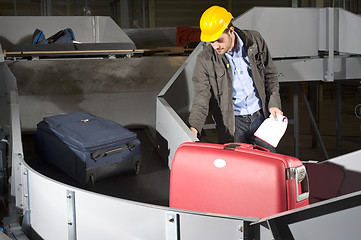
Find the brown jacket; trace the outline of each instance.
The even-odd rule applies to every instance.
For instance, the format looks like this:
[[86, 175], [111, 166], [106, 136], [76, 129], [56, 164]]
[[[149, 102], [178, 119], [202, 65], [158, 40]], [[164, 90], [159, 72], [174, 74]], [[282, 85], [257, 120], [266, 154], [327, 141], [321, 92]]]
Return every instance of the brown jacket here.
[[[194, 91], [194, 96], [193, 103], [189, 118], [189, 125], [196, 128], [200, 134], [209, 112], [209, 105], [211, 108], [212, 114], [215, 121], [219, 140], [219, 143], [232, 142], [235, 130], [235, 123], [234, 110], [232, 98], [233, 87], [232, 82], [232, 71], [225, 56], [218, 54], [209, 43], [202, 52], [198, 56], [193, 75]], [[265, 117], [269, 117], [269, 108], [274, 107], [281, 109], [281, 102], [279, 92], [279, 85], [278, 81], [277, 70], [274, 64], [267, 46], [259, 32], [248, 30], [240, 30], [236, 27], [235, 30], [242, 40], [247, 53], [252, 71], [253, 80], [260, 97]]]

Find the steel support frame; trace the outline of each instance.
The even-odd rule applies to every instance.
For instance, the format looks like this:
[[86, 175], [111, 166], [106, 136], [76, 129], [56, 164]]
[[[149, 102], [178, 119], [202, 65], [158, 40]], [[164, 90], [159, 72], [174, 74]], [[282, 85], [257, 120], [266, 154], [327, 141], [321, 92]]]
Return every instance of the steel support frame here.
[[313, 129], [316, 135], [317, 139], [321, 145], [323, 151], [326, 158], [327, 159], [329, 159], [329, 157], [327, 153], [327, 151], [324, 144], [319, 131], [316, 121], [314, 117], [311, 109], [310, 104], [309, 104], [305, 94], [299, 82], [298, 85], [298, 86], [301, 92], [301, 94], [305, 103], [306, 108], [310, 118]]
[[325, 81], [334, 81], [334, 60], [335, 40], [335, 9], [332, 8], [328, 8], [327, 11], [327, 37], [328, 57], [327, 68], [325, 79]]
[[337, 81], [336, 100], [336, 151], [337, 155], [340, 155], [341, 154], [342, 146], [342, 91], [343, 93], [342, 89], [341, 82]]
[[292, 122], [294, 125], [294, 135], [293, 133], [294, 141], [294, 154], [296, 158], [299, 158], [299, 123], [298, 118], [299, 120], [299, 116], [298, 111], [299, 113], [298, 105], [299, 107], [298, 100], [298, 89], [299, 85], [297, 84], [292, 84], [293, 90], [293, 111], [294, 117]]
[[129, 4], [128, 0], [119, 0], [120, 4], [121, 22], [121, 28], [123, 28], [125, 29], [130, 27], [129, 18]]
[[293, 119], [288, 120], [290, 125], [291, 123], [294, 127], [293, 131], [294, 147], [294, 156], [299, 159], [299, 120], [298, 122], [299, 116], [299, 93], [300, 93], [302, 97], [306, 107], [307, 112], [309, 116], [313, 130], [316, 135], [316, 137], [321, 146], [326, 159], [329, 159], [329, 157], [320, 133], [315, 119], [313, 115], [312, 110], [309, 103], [307, 98], [303, 90], [300, 82], [294, 82], [290, 83], [283, 83], [283, 84], [292, 86], [293, 111]]
[[75, 199], [75, 191], [67, 190], [66, 193], [67, 202], [68, 218], [67, 225], [68, 223], [68, 240], [75, 240], [77, 239], [76, 226], [76, 215], [75, 208], [76, 210]]
[[41, 0], [41, 12], [42, 16], [52, 16], [52, 0]]
[[[337, 87], [336, 94], [336, 151], [337, 155], [342, 155], [342, 141], [344, 140], [358, 144], [361, 144], [361, 140], [350, 137], [347, 137], [343, 136], [343, 114], [346, 113], [350, 113], [350, 111], [344, 110], [343, 107], [343, 86], [346, 85], [357, 87], [357, 86], [361, 86], [361, 81], [359, 80], [355, 81], [349, 80], [351, 81], [337, 81], [336, 83]], [[357, 114], [356, 109], [355, 109], [353, 114]], [[360, 130], [361, 132], [361, 128], [360, 126]]]

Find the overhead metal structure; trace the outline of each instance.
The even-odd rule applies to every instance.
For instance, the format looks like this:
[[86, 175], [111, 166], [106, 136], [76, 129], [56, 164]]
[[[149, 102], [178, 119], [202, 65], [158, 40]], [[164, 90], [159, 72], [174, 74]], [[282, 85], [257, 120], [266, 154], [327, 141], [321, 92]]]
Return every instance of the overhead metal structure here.
[[[29, 61], [21, 59], [10, 60], [0, 51], [0, 104], [2, 111], [0, 123], [9, 135], [9, 158], [12, 164], [11, 193], [15, 198], [15, 204], [24, 214], [23, 230], [32, 238], [40, 237], [44, 239], [163, 239], [167, 240], [186, 239], [337, 239], [346, 235], [353, 240], [361, 236], [361, 229], [356, 225], [361, 211], [361, 192], [357, 191], [308, 206], [261, 219], [249, 218], [245, 216], [225, 216], [174, 209], [159, 205], [123, 199], [86, 190], [54, 179], [39, 172], [28, 164], [24, 152], [23, 131], [34, 131], [37, 123], [43, 116], [76, 110], [88, 110], [98, 115], [112, 119], [126, 125], [145, 125], [156, 130], [153, 135], [160, 153], [166, 158], [170, 167], [175, 150], [183, 142], [196, 140], [185, 123], [189, 112], [193, 94], [191, 78], [197, 54], [201, 51], [204, 45], [200, 43], [187, 59], [171, 58], [153, 59], [121, 58], [111, 59], [97, 56], [92, 59], [44, 59]], [[244, 28], [241, 24], [250, 24], [248, 28], [259, 30], [267, 41], [279, 70], [281, 82], [353, 79], [361, 79], [361, 61], [354, 37], [361, 33], [341, 29], [344, 23], [355, 25], [360, 24], [360, 18], [341, 9], [297, 9], [255, 8], [235, 20], [235, 25]], [[361, 173], [360, 151], [327, 161], [355, 172]], [[89, 75], [81, 76], [68, 73], [63, 79], [56, 77], [59, 69], [63, 73], [76, 71], [107, 74], [101, 77]], [[29, 76], [34, 66], [41, 73], [54, 68], [54, 78], [48, 79], [50, 75], [37, 75], [43, 82]], [[270, 31], [279, 23], [287, 33], [281, 42], [276, 31]], [[16, 32], [17, 36], [7, 36], [7, 44], [18, 43], [23, 37]], [[81, 32], [82, 28], [72, 21], [65, 20], [72, 28]], [[52, 24], [48, 18], [46, 24], [60, 29], [66, 26], [59, 23]], [[146, 81], [143, 91], [137, 91], [133, 83], [141, 84]], [[0, 16], [0, 29], [2, 33], [7, 21]], [[316, 35], [312, 41], [299, 32]], [[152, 67], [156, 72], [156, 77], [147, 76]], [[144, 66], [143, 74], [137, 75], [134, 71]], [[133, 76], [128, 83], [125, 78], [117, 82], [122, 76]], [[26, 29], [25, 38], [32, 34], [34, 24], [32, 30]], [[127, 83], [117, 90], [115, 83]], [[353, 39], [345, 39], [339, 34], [345, 34]], [[72, 89], [66, 89], [65, 84], [72, 84]], [[310, 48], [306, 50], [308, 40], [312, 42]], [[288, 54], [283, 45], [293, 53]], [[118, 65], [110, 61], [120, 60]], [[106, 30], [99, 35], [108, 35]], [[309, 24], [299, 26], [304, 21]], [[302, 39], [293, 38], [294, 34]], [[128, 114], [120, 116], [124, 111]], [[123, 74], [117, 75], [118, 70]], [[93, 39], [95, 35], [88, 35]]]

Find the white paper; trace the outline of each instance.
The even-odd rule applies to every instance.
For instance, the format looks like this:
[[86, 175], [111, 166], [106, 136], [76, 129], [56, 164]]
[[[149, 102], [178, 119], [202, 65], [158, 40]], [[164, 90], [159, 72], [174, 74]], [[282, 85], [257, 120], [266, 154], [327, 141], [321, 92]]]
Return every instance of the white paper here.
[[277, 114], [277, 119], [276, 121], [272, 115], [263, 122], [257, 130], [254, 135], [259, 138], [266, 142], [274, 147], [277, 147], [277, 145], [287, 129], [288, 121], [287, 117]]

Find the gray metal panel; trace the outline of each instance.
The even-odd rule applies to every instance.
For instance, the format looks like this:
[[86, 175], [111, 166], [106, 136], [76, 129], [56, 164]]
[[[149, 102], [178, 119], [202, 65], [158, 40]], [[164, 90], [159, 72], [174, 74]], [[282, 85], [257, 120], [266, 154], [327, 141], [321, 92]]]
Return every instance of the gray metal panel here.
[[156, 123], [156, 129], [162, 139], [167, 141], [158, 141], [159, 148], [163, 157], [168, 159], [168, 165], [170, 169], [174, 154], [179, 145], [185, 142], [197, 141], [197, 139], [185, 123], [186, 122], [191, 108], [191, 104], [193, 100], [193, 84], [192, 79], [196, 57], [203, 48], [203, 44], [199, 44], [196, 48], [161, 91], [158, 96], [157, 104]]
[[128, 58], [110, 59], [68, 59], [64, 60], [58, 59], [53, 60], [27, 61], [16, 61], [8, 62], [9, 68], [16, 77], [19, 90], [19, 95], [61, 95], [103, 93], [136, 92], [149, 91], [160, 91], [183, 64], [187, 57], [155, 57]]
[[339, 16], [339, 30], [338, 34], [339, 38], [338, 51], [343, 52], [350, 53], [354, 53], [361, 54], [361, 43], [360, 45], [361, 33], [360, 29], [361, 23], [361, 18], [360, 16], [347, 11], [342, 9], [338, 9]]
[[98, 16], [93, 18], [97, 21], [98, 21], [97, 26], [99, 26], [99, 28], [95, 28], [98, 30], [99, 40], [95, 42], [100, 43], [133, 43], [133, 42], [123, 30], [114, 22], [112, 18], [108, 17], [102, 17]]
[[265, 221], [260, 224], [255, 224], [257, 225], [253, 226], [255, 235], [254, 238], [255, 240], [270, 239], [275, 239], [275, 238], [272, 232], [271, 227], [270, 227], [268, 222], [266, 221]]
[[[145, 125], [155, 129], [155, 119], [156, 97], [159, 91], [165, 86], [167, 82], [185, 61], [187, 57], [163, 57], [124, 58], [116, 59], [83, 59], [24, 61], [8, 62], [9, 67], [16, 77], [19, 93], [20, 113], [23, 131], [34, 131], [38, 122], [45, 116], [74, 111], [88, 111], [96, 115], [111, 119], [126, 126], [133, 125]], [[128, 114], [120, 114], [124, 111]]]
[[356, 239], [360, 238], [361, 234], [361, 230], [360, 225], [359, 218], [361, 214], [361, 205], [356, 207], [350, 208], [330, 214], [318, 216], [303, 221], [290, 224], [289, 227], [292, 234], [295, 239], [317, 239], [321, 240], [338, 239]]
[[[242, 220], [237, 221], [233, 219], [219, 218], [213, 216], [189, 214], [184, 214], [181, 216], [180, 227], [180, 235], [182, 240], [207, 239], [243, 239], [244, 237], [243, 232], [244, 228]], [[213, 230], [217, 229], [217, 231]]]
[[360, 79], [361, 77], [361, 58], [359, 57], [335, 57], [334, 60], [334, 78], [335, 80]]
[[166, 239], [169, 240], [176, 240], [180, 239], [179, 229], [179, 215], [173, 212], [168, 212], [165, 214], [166, 230]]
[[333, 9], [328, 9], [327, 14], [327, 27], [326, 25], [327, 31], [327, 37], [326, 42], [327, 40], [328, 59], [327, 68], [325, 81], [333, 81], [334, 79], [334, 70], [333, 72], [334, 64], [334, 58], [335, 44], [337, 43], [336, 39], [335, 34], [337, 30], [335, 32], [335, 23], [338, 21], [335, 21], [335, 15], [336, 17], [335, 10]]
[[[327, 80], [328, 58], [300, 58], [298, 59], [278, 59], [274, 61], [278, 71], [279, 77], [279, 82], [286, 82], [309, 81], [316, 81]], [[333, 79], [336, 80], [357, 79], [361, 78], [361, 57], [337, 56], [335, 59], [334, 57], [332, 63], [333, 71]]]
[[[76, 231], [77, 239], [128, 239], [171, 240], [171, 235], [166, 231], [176, 231], [181, 235], [183, 240], [202, 239], [239, 239], [243, 237], [244, 226], [244, 222], [243, 218], [188, 212], [153, 205], [134, 202], [107, 196], [71, 187], [48, 178], [40, 174], [29, 168], [29, 172], [31, 199], [31, 218], [32, 228], [44, 239], [67, 239], [68, 233], [68, 203], [67, 192], [72, 191], [76, 197], [75, 201], [76, 221]], [[166, 229], [169, 221], [167, 214], [175, 215], [179, 216], [180, 225], [172, 229]]]
[[175, 28], [144, 28], [140, 29], [124, 29], [124, 31], [133, 41], [139, 50], [139, 48], [142, 48], [149, 49], [160, 47], [165, 47], [176, 46], [176, 41], [177, 29]]
[[10, 91], [10, 119], [11, 123], [10, 142], [10, 147], [11, 165], [12, 165], [11, 170], [11, 195], [15, 196], [16, 207], [23, 208], [21, 209], [28, 210], [29, 208], [29, 198], [28, 200], [29, 191], [28, 178], [26, 169], [23, 164], [24, 158], [22, 145], [21, 132], [21, 128], [19, 112], [19, 105], [17, 101], [17, 93], [14, 91]]
[[[5, 50], [11, 50], [14, 45], [19, 44], [32, 44], [32, 35], [37, 28], [43, 31], [46, 37], [46, 38], [65, 28], [72, 28], [77, 41], [87, 43], [130, 43], [134, 44], [130, 38], [118, 27], [110, 17], [88, 16], [77, 16], [55, 17], [54, 16], [42, 17], [28, 16], [24, 17], [0, 16], [0, 42]], [[9, 29], [16, 29], [16, 31], [9, 31]]]
[[265, 39], [273, 57], [288, 57], [311, 56], [318, 56], [320, 27], [319, 23], [320, 9], [314, 8], [265, 8], [255, 7], [244, 14], [239, 16], [233, 22], [234, 25], [242, 29], [250, 29], [259, 31]]
[[161, 156], [165, 159], [167, 159], [168, 166], [171, 168], [172, 161], [175, 153], [180, 144], [187, 142], [192, 142], [198, 140], [189, 129], [188, 127], [178, 115], [169, 105], [162, 97], [158, 97], [157, 101], [157, 105], [156, 120], [157, 118], [156, 126], [156, 130], [159, 134], [157, 141], [158, 147], [160, 151]]
[[312, 59], [292, 59], [278, 60], [274, 61], [278, 71], [279, 82], [287, 82], [296, 81], [294, 82], [303, 81], [314, 81], [323, 80], [325, 76], [324, 77], [325, 72], [324, 67], [325, 63], [325, 59], [317, 58]]
[[4, 57], [3, 50], [0, 42], [0, 62], [4, 62]]
[[361, 173], [361, 160], [360, 162], [361, 156], [361, 150], [360, 150], [350, 153], [337, 157], [336, 157], [328, 161], [344, 167], [345, 169], [350, 170]]
[[[193, 98], [193, 84], [192, 79], [194, 68], [198, 54], [202, 51], [204, 47], [204, 43], [201, 43], [193, 50], [191, 54], [177, 71], [167, 83], [164, 87], [159, 94], [159, 96], [162, 96], [171, 101], [172, 98], [175, 99], [180, 96], [184, 96], [184, 92], [178, 93], [180, 95], [176, 96], [173, 96], [173, 94], [167, 94], [168, 92], [176, 82], [182, 82], [182, 84], [186, 86], [188, 89], [184, 89], [190, 91], [188, 94], [191, 101]], [[175, 91], [172, 92], [175, 93]]]
[[117, 122], [126, 127], [149, 126], [147, 127], [155, 128], [155, 103], [157, 92], [155, 91], [151, 91], [147, 92], [112, 93], [99, 93], [79, 95], [49, 95], [23, 96], [19, 96], [20, 111], [20, 115], [22, 123], [22, 132], [32, 132], [36, 130], [36, 125], [41, 121], [43, 117], [75, 111], [87, 111], [95, 115], [110, 119]]
[[68, 227], [68, 240], [75, 240], [77, 239], [76, 228], [76, 221], [75, 196], [75, 192], [73, 191], [67, 190], [67, 201], [68, 219], [68, 223], [67, 221]]
[[360, 54], [361, 52], [361, 47], [359, 43], [361, 36], [361, 32], [359, 26], [361, 22], [361, 17], [345, 10], [336, 8], [313, 9], [309, 8], [262, 8], [256, 7], [238, 17], [233, 21], [234, 25], [242, 29], [250, 29], [259, 31], [265, 39], [269, 47], [273, 57], [288, 57], [311, 56], [318, 56], [318, 50], [328, 50], [332, 48], [340, 52]]
[[[259, 228], [259, 225], [270, 226], [275, 239], [342, 239], [358, 239], [361, 233], [359, 218], [361, 211], [361, 192], [357, 192], [342, 196], [316, 203], [300, 208], [274, 215], [260, 220], [259, 222], [252, 224], [255, 228], [255, 230]], [[266, 239], [270, 239], [265, 235]]]
[[[52, 180], [44, 176], [38, 174], [31, 169], [29, 169], [30, 202], [31, 218], [31, 224], [33, 229], [44, 239], [68, 239], [68, 223], [67, 192], [68, 188], [63, 184], [56, 186]], [[77, 193], [74, 194], [78, 197]], [[73, 190], [70, 187], [69, 190]]]
[[[318, 22], [320, 32], [319, 33], [319, 42], [318, 40], [319, 50], [327, 51], [327, 29], [326, 27], [328, 23], [327, 18], [328, 11], [324, 9], [320, 9], [319, 12], [319, 22]], [[316, 24], [318, 24], [317, 23], [313, 23]]]
[[1, 62], [0, 63], [0, 107], [2, 114], [0, 114], [0, 124], [3, 128], [7, 130], [6, 132], [8, 132], [10, 127], [10, 114], [5, 114], [2, 112], [10, 112], [10, 108], [9, 104], [10, 98], [9, 94], [10, 90], [16, 90], [16, 80], [6, 64], [7, 63]]
[[23, 153], [21, 135], [21, 129], [19, 113], [19, 107], [17, 95], [16, 79], [9, 69], [5, 62], [0, 62], [0, 79], [1, 83], [0, 100], [1, 113], [0, 122], [1, 126], [5, 128], [6, 132], [9, 132], [10, 137], [9, 150], [9, 156], [11, 156], [10, 166], [12, 171], [11, 174], [11, 195], [16, 196], [16, 206], [27, 210], [29, 201], [26, 197], [28, 194], [28, 188], [27, 181], [28, 177], [24, 175], [25, 171], [24, 167], [21, 161], [23, 160]]

